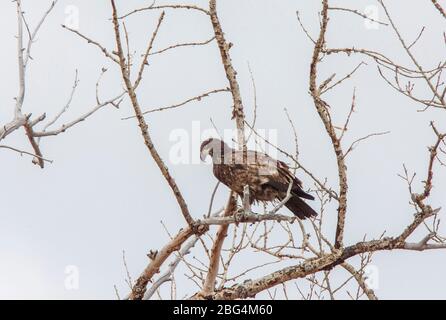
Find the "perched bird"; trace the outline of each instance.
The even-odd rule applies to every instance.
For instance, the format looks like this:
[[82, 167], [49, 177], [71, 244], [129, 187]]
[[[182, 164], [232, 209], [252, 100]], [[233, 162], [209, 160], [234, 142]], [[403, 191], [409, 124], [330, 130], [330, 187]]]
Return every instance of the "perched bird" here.
[[249, 185], [250, 205], [254, 202], [268, 202], [281, 201], [285, 199], [290, 188], [290, 197], [285, 204], [286, 207], [301, 219], [318, 215], [308, 204], [307, 204], [300, 198], [314, 200], [314, 197], [302, 190], [302, 182], [291, 173], [288, 166], [283, 162], [274, 159], [264, 153], [248, 150], [244, 156], [244, 151], [239, 151], [229, 147], [226, 143], [218, 139], [211, 138], [206, 140], [201, 144], [200, 153], [200, 159], [204, 162], [207, 156], [211, 156], [213, 164], [213, 173], [218, 180], [242, 197], [245, 185]]

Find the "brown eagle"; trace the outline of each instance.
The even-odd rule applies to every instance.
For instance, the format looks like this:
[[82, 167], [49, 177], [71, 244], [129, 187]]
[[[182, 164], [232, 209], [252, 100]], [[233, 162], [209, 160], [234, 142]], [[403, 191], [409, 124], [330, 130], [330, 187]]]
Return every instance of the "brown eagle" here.
[[283, 162], [274, 159], [264, 153], [248, 150], [246, 154], [231, 148], [224, 142], [218, 139], [211, 138], [204, 141], [201, 146], [200, 153], [201, 160], [204, 161], [209, 154], [212, 158], [213, 166], [213, 173], [218, 180], [242, 197], [245, 185], [249, 186], [250, 203], [257, 202], [262, 202], [281, 201], [285, 199], [290, 188], [290, 198], [285, 204], [286, 207], [301, 219], [318, 215], [309, 205], [300, 198], [314, 200], [314, 197], [302, 190], [302, 182], [291, 173], [288, 166]]

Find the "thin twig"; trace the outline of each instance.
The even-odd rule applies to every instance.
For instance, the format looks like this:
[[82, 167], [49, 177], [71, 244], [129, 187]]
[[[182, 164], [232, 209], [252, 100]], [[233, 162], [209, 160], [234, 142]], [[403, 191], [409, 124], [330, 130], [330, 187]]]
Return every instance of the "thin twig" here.
[[[184, 101], [183, 102], [168, 106], [149, 110], [142, 112], [142, 115], [145, 115], [151, 113], [168, 110], [177, 108], [185, 105], [191, 102], [196, 101], [200, 101], [204, 98], [216, 93], [226, 92], [230, 92], [229, 88], [223, 88], [225, 89], [220, 89], [212, 90], [197, 96], [195, 96]], [[121, 120], [126, 120], [138, 117], [136, 116], [129, 116], [127, 117], [121, 118]]]
[[386, 26], [389, 24], [372, 18], [362, 13], [357, 10], [347, 8], [337, 7], [329, 7], [329, 10], [336, 11], [340, 11], [349, 12], [359, 16], [363, 18], [372, 22], [380, 24]]
[[182, 43], [170, 46], [160, 50], [151, 53], [148, 55], [157, 55], [168, 51], [174, 49], [183, 47], [194, 46], [199, 46], [206, 45], [213, 41], [216, 38], [214, 37], [213, 37], [208, 40], [201, 42], [194, 42]]

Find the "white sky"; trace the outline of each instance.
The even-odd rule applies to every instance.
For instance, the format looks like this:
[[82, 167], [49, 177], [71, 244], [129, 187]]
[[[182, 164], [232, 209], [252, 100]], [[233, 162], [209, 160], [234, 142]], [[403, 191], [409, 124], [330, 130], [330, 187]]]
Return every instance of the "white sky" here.
[[[127, 99], [118, 110], [108, 107], [64, 134], [42, 140], [42, 153], [55, 161], [42, 170], [31, 164], [31, 159], [6, 150], [0, 152], [1, 201], [0, 206], [0, 298], [115, 299], [114, 284], [123, 296], [127, 291], [121, 250], [126, 250], [128, 266], [134, 278], [142, 271], [147, 262], [146, 252], [161, 247], [168, 239], [159, 221], [163, 220], [171, 232], [175, 232], [185, 224], [171, 192], [146, 150], [134, 119], [122, 122], [121, 118], [133, 114]], [[278, 144], [285, 149], [293, 151], [294, 140], [283, 107], [287, 108], [296, 124], [299, 136], [301, 160], [320, 177], [326, 177], [335, 186], [336, 170], [331, 147], [308, 94], [308, 76], [312, 45], [298, 26], [295, 13], [298, 9], [312, 36], [317, 34], [319, 1], [219, 0], [219, 14], [228, 40], [234, 43], [231, 53], [238, 72], [248, 118], [252, 119], [253, 103], [248, 61], [255, 76], [258, 94], [258, 129], [277, 130]], [[346, 245], [361, 241], [365, 233], [375, 239], [386, 229], [388, 236], [398, 234], [413, 218], [404, 181], [397, 177], [404, 163], [422, 179], [427, 165], [427, 147], [435, 140], [428, 123], [434, 119], [442, 130], [446, 130], [446, 114], [443, 110], [416, 111], [421, 107], [393, 91], [379, 76], [373, 61], [367, 60], [368, 65], [361, 68], [353, 79], [328, 96], [337, 122], [341, 123], [348, 112], [353, 88], [357, 87], [357, 109], [347, 138], [348, 143], [372, 132], [391, 130], [391, 134], [373, 139], [359, 146], [347, 161], [350, 181], [349, 210], [346, 226]], [[101, 96], [105, 99], [119, 94], [118, 70], [97, 50], [61, 27], [71, 6], [79, 10], [80, 31], [114, 48], [109, 1], [61, 0], [44, 25], [33, 48], [33, 58], [27, 74], [27, 89], [24, 111], [35, 116], [45, 112], [50, 116], [56, 114], [68, 99], [76, 68], [79, 72], [80, 83], [69, 112], [61, 120], [68, 121], [95, 105], [95, 84], [102, 67], [110, 68], [101, 86]], [[207, 91], [227, 86], [218, 51], [214, 43], [198, 48], [182, 48], [152, 59], [138, 92], [144, 109], [170, 105]], [[446, 257], [443, 251], [427, 252], [384, 252], [376, 254], [373, 263], [379, 269], [379, 287], [376, 291], [379, 298], [446, 298]], [[169, 164], [169, 151], [174, 142], [169, 139], [173, 130], [186, 130], [192, 136], [193, 123], [199, 123], [202, 130], [211, 128], [210, 117], [221, 130], [235, 126], [230, 119], [231, 98], [225, 94], [219, 94], [176, 110], [153, 114], [147, 117], [153, 139], [159, 151]], [[392, 0], [388, 6], [407, 41], [414, 39], [423, 25], [428, 28], [414, 52], [426, 68], [433, 68], [444, 56], [443, 34], [445, 22], [428, 1]], [[360, 18], [340, 12], [331, 13], [328, 45], [332, 47], [362, 47], [381, 51], [404, 64], [411, 63], [390, 28], [367, 29]], [[3, 76], [0, 80], [0, 124], [11, 120], [18, 85], [16, 54], [16, 7], [12, 1], [1, 1], [0, 66]], [[208, 40], [213, 33], [206, 16], [187, 11], [168, 11], [155, 45], [155, 51], [178, 42]], [[206, 211], [215, 180], [208, 165], [169, 165], [195, 217], [201, 217]], [[159, 12], [152, 12], [133, 16], [127, 22], [132, 48], [141, 52], [153, 31]], [[321, 77], [349, 72], [362, 60], [358, 57], [341, 56], [326, 58], [321, 69]], [[431, 202], [434, 207], [445, 206], [446, 172], [438, 169]], [[23, 6], [30, 25], [34, 26], [50, 2], [23, 0]], [[79, 272], [79, 289], [66, 290], [66, 267], [76, 265]], [[21, 129], [1, 142], [15, 147], [30, 148]], [[329, 2], [360, 10], [378, 3], [372, 0]], [[117, 1], [122, 14], [141, 5], [141, 1]], [[326, 216], [329, 235], [334, 230], [336, 213], [334, 209]], [[221, 188], [216, 201], [218, 208], [224, 204], [227, 192]], [[183, 282], [183, 294], [195, 292], [190, 282]], [[300, 172], [299, 176], [310, 187], [312, 182]], [[206, 0], [192, 2], [206, 7]], [[413, 241], [419, 239], [424, 233], [415, 233]]]

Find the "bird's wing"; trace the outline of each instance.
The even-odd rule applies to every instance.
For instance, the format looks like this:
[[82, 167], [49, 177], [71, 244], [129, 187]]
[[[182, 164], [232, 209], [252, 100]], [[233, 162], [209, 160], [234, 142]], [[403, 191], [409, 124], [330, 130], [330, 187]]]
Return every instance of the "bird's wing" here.
[[[279, 191], [285, 193], [288, 191], [290, 183], [292, 183], [291, 192], [294, 195], [307, 199], [314, 200], [314, 197], [302, 190], [302, 182], [290, 172], [288, 165], [281, 161], [276, 160], [269, 156], [263, 153], [252, 151], [247, 151], [247, 162], [243, 162], [243, 152], [237, 150], [234, 154], [234, 160], [237, 166], [242, 170], [246, 170], [251, 177], [255, 177], [257, 183], [263, 184], [267, 184]], [[248, 163], [245, 166], [244, 163]]]
[[242, 151], [235, 151], [233, 154], [233, 162], [235, 166], [241, 169], [248, 171], [250, 175], [260, 176], [265, 177], [271, 177], [279, 174], [279, 168], [278, 161], [275, 160], [267, 155], [263, 153], [248, 150], [247, 153], [246, 159], [244, 159], [244, 155]]

